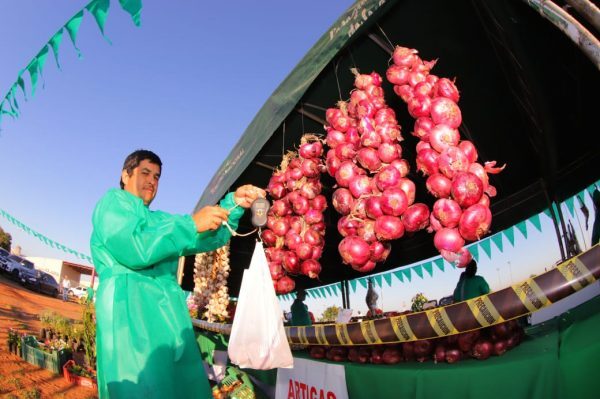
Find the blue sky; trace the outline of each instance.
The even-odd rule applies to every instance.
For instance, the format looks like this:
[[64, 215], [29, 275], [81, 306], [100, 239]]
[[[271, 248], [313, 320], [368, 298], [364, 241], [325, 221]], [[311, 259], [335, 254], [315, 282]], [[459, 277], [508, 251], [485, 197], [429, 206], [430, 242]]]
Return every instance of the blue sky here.
[[[137, 29], [116, 0], [112, 0], [105, 28], [112, 45], [103, 39], [91, 14], [85, 13], [77, 41], [83, 57], [79, 59], [66, 33], [61, 44], [60, 59], [62, 71], [58, 70], [51, 54], [47, 58], [44, 74], [34, 98], [26, 102], [19, 96], [22, 114], [16, 121], [4, 116], [0, 136], [3, 171], [0, 192], [0, 208], [38, 232], [77, 251], [89, 254], [90, 219], [94, 205], [107, 189], [117, 186], [123, 160], [133, 149], [148, 148], [159, 154], [164, 165], [159, 194], [151, 207], [174, 213], [190, 213], [208, 182], [264, 102], [312, 46], [353, 2], [349, 0], [288, 2], [271, 0], [258, 2], [143, 1], [142, 24]], [[16, 80], [17, 75], [61, 26], [89, 1], [57, 0], [3, 0], [0, 4], [0, 88], [2, 98]], [[0, 217], [0, 225], [13, 236], [13, 245], [20, 245], [26, 255], [53, 257], [82, 262], [77, 258], [43, 244]]]

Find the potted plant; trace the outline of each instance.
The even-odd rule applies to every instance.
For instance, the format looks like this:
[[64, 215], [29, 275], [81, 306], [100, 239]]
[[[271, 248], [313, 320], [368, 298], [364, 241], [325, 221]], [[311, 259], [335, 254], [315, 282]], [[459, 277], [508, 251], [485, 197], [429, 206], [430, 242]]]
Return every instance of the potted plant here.
[[83, 366], [77, 365], [73, 360], [69, 360], [64, 364], [63, 369], [63, 376], [68, 382], [87, 387], [97, 389], [96, 373], [93, 369]]
[[19, 334], [17, 330], [13, 328], [9, 328], [8, 332], [8, 336], [7, 343], [8, 341], [9, 352], [14, 354], [16, 355], [20, 355], [20, 338]]

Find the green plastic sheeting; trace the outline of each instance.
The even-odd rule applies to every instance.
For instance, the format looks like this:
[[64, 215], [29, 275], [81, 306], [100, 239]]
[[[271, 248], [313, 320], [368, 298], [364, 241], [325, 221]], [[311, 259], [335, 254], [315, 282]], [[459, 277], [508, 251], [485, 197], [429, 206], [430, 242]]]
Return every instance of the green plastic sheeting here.
[[380, 0], [365, 0], [352, 5], [319, 40], [275, 91], [259, 111], [242, 135], [240, 139], [218, 170], [203, 193], [195, 208], [197, 210], [206, 205], [216, 203], [247, 167], [290, 112], [323, 69], [345, 45], [374, 23], [397, 0], [389, 0], [384, 2]]
[[[190, 215], [173, 215], [158, 211], [150, 211], [139, 198], [124, 190], [112, 189], [97, 203], [92, 220], [94, 229], [91, 240], [92, 254], [100, 282], [96, 296], [98, 388], [100, 398], [202, 398], [211, 397], [209, 384], [205, 375], [183, 292], [176, 279], [179, 257], [217, 249], [229, 241], [231, 234], [224, 225], [217, 230], [197, 233], [195, 224]], [[236, 205], [230, 192], [221, 202], [221, 207], [230, 210], [228, 223], [232, 229], [236, 229], [244, 210]]]

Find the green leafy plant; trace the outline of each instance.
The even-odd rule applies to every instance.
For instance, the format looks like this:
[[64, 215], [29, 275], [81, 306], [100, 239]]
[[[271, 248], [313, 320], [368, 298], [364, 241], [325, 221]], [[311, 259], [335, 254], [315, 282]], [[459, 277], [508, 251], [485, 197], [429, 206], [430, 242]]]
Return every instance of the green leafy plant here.
[[25, 399], [40, 399], [41, 397], [41, 390], [38, 388], [32, 388], [24, 392], [23, 397]]
[[422, 311], [423, 310], [423, 306], [428, 300], [424, 295], [423, 293], [417, 293], [411, 300], [412, 304], [411, 305], [411, 310], [414, 312]]
[[339, 312], [339, 307], [335, 306], [330, 306], [323, 311], [320, 321], [325, 322], [335, 322], [338, 316]]
[[95, 370], [96, 360], [96, 349], [95, 345], [96, 329], [95, 311], [93, 303], [88, 303], [84, 306], [83, 315], [83, 343], [87, 361], [88, 365]]

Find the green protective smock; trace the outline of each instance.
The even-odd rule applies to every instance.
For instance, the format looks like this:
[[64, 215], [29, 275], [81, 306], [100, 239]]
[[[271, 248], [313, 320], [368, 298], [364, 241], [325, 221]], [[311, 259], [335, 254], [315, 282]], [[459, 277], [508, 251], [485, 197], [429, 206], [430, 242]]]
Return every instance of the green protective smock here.
[[[226, 244], [232, 236], [226, 226], [221, 226], [218, 230], [198, 233], [191, 215], [174, 215], [159, 211], [150, 211], [141, 199], [124, 190], [112, 189], [98, 203], [93, 214], [93, 232], [91, 238], [91, 250], [99, 281], [96, 298], [98, 391], [100, 398], [212, 398], [183, 292], [176, 280], [179, 256], [214, 250]], [[235, 205], [232, 192], [221, 201], [220, 206], [230, 211], [228, 225], [236, 230], [244, 209]]]
[[470, 277], [464, 276], [466, 275], [462, 275], [454, 291], [453, 296], [454, 302], [457, 302], [466, 300], [480, 296], [489, 293], [490, 291], [489, 285], [483, 277], [477, 275]]
[[308, 326], [312, 325], [307, 305], [300, 300], [296, 299], [293, 303], [291, 307], [291, 313], [292, 315], [290, 325], [293, 326]]

